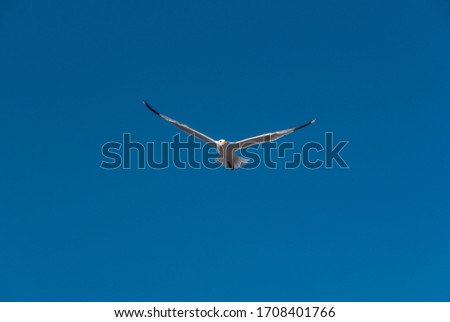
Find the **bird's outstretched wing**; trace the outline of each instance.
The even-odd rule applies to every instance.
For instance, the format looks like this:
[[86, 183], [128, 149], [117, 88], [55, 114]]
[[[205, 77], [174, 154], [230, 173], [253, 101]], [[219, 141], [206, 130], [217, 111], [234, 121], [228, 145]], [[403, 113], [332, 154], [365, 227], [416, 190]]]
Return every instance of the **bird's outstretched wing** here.
[[188, 126], [170, 118], [160, 113], [154, 109], [145, 101], [142, 103], [154, 113], [160, 117], [171, 123], [181, 130], [191, 135], [193, 135], [203, 141], [215, 147], [216, 147], [216, 142], [215, 140], [200, 132]]
[[314, 123], [316, 120], [314, 119], [302, 125], [293, 128], [264, 134], [249, 138], [235, 142], [230, 142], [228, 147], [235, 150], [244, 149], [249, 147], [255, 145], [276, 140], [282, 137], [307, 126]]

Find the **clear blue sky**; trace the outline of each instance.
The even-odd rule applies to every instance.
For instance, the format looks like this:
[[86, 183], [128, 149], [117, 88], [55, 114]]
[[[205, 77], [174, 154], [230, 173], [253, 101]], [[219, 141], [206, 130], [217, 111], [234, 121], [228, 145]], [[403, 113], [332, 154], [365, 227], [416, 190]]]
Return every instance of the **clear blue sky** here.
[[[0, 132], [2, 140], [0, 163], [0, 300], [29, 301], [450, 301], [449, 123], [450, 119], [450, 5], [448, 1], [323, 1], [2, 1], [0, 5]], [[317, 116], [318, 123], [288, 137], [299, 147], [307, 141], [323, 142], [324, 132], [334, 132], [335, 139], [351, 141], [342, 153], [351, 169], [244, 170], [126, 170], [100, 170], [102, 143], [121, 139], [123, 131], [131, 133], [134, 140], [160, 142], [170, 139], [179, 130], [154, 116], [140, 102], [148, 99], [157, 109], [216, 138], [236, 140], [268, 131], [294, 126]]]

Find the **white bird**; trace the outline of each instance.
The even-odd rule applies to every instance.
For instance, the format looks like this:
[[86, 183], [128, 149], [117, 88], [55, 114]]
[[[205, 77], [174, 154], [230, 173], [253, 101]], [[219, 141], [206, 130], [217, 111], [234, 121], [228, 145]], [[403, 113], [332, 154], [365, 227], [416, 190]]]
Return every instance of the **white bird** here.
[[171, 123], [181, 130], [195, 137], [216, 148], [220, 156], [217, 160], [219, 163], [232, 170], [243, 166], [250, 161], [249, 160], [238, 155], [236, 151], [266, 142], [271, 142], [314, 123], [317, 119], [313, 119], [303, 125], [283, 130], [268, 133], [260, 135], [234, 142], [229, 142], [224, 139], [215, 140], [204, 134], [192, 128], [158, 112], [145, 101], [142, 103], [153, 112], [160, 117]]

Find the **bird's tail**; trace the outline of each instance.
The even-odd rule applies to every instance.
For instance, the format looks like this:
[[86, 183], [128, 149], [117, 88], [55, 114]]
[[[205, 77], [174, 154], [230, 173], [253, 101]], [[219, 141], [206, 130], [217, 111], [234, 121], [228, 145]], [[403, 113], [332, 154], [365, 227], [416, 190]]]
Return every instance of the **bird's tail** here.
[[239, 168], [245, 166], [250, 160], [246, 158], [240, 157], [242, 156], [235, 155], [234, 159], [233, 160], [234, 165], [233, 163], [234, 168]]
[[224, 158], [221, 157], [216, 159], [216, 162], [222, 165], [231, 170], [242, 167], [247, 164], [250, 160], [237, 155], [234, 155], [232, 164], [230, 163], [225, 162]]

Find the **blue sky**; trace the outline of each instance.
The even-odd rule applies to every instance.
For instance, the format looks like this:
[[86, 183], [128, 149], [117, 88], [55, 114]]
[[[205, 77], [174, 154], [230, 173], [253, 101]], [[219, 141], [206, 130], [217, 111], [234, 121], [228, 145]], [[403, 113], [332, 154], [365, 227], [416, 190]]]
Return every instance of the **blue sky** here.
[[[0, 132], [2, 136], [0, 214], [0, 300], [7, 301], [450, 301], [449, 167], [450, 75], [450, 5], [448, 1], [326, 1], [271, 1], [3, 1], [0, 7]], [[174, 167], [164, 170], [102, 170], [101, 146], [107, 141], [120, 140], [126, 131], [137, 141], [164, 142], [179, 130], [154, 116], [140, 102], [145, 98], [157, 109], [212, 136], [232, 140], [298, 125], [316, 116], [317, 123], [281, 140], [294, 142], [298, 148], [308, 141], [324, 142], [324, 132], [333, 132], [335, 140], [349, 140], [342, 154], [351, 169], [285, 170], [179, 170]]]

